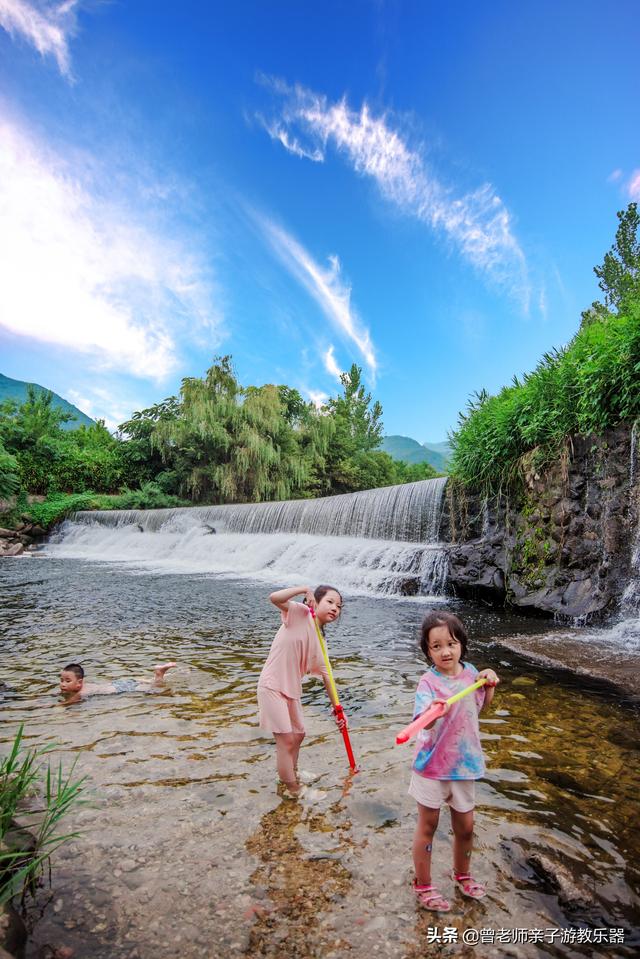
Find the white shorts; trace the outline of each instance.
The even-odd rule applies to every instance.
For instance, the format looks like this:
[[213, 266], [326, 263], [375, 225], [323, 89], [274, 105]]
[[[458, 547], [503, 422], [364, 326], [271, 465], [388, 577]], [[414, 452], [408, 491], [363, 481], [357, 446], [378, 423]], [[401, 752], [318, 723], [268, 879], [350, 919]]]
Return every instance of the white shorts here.
[[419, 804], [432, 809], [439, 809], [446, 803], [457, 812], [464, 813], [472, 811], [475, 806], [475, 780], [439, 780], [426, 778], [413, 771], [408, 792]]
[[290, 733], [305, 734], [304, 719], [300, 699], [294, 699], [286, 696], [279, 691], [265, 687], [259, 686], [257, 695], [259, 708], [259, 726], [274, 733]]

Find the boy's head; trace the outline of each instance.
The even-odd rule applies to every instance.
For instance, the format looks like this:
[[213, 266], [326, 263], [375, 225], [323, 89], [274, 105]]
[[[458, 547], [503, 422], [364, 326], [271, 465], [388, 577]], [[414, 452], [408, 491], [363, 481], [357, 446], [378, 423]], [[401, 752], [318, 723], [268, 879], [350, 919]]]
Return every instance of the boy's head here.
[[63, 696], [70, 697], [79, 693], [83, 686], [84, 672], [83, 668], [78, 664], [72, 663], [63, 668], [60, 674], [60, 691]]

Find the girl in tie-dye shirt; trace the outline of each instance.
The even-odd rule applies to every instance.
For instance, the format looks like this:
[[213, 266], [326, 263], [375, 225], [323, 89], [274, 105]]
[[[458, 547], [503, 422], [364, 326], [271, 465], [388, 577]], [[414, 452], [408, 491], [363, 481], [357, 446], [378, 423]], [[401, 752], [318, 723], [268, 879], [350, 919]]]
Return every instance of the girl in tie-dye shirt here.
[[437, 912], [448, 912], [451, 906], [431, 882], [431, 858], [433, 838], [438, 824], [441, 805], [449, 804], [454, 837], [453, 878], [463, 895], [476, 899], [483, 897], [487, 890], [469, 874], [472, 845], [475, 798], [475, 780], [483, 776], [485, 769], [480, 738], [478, 716], [483, 707], [491, 702], [499, 678], [491, 668], [479, 671], [466, 660], [468, 638], [462, 622], [449, 612], [429, 613], [421, 627], [421, 647], [431, 667], [421, 678], [417, 688], [414, 713], [415, 719], [434, 703], [441, 703], [483, 677], [487, 684], [447, 707], [441, 718], [434, 720], [418, 733], [409, 792], [418, 802], [418, 820], [414, 837], [413, 854], [416, 875], [413, 886], [419, 905]]

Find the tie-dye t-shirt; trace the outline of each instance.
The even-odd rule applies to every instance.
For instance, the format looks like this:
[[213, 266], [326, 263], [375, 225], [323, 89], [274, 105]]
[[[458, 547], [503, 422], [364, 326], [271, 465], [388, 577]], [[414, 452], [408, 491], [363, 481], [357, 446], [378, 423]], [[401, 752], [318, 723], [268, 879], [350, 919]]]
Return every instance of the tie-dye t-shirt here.
[[[413, 769], [418, 774], [426, 778], [441, 780], [475, 780], [481, 778], [485, 771], [484, 758], [480, 741], [478, 716], [485, 700], [485, 689], [482, 687], [451, 705], [446, 715], [437, 720], [430, 729], [421, 729], [418, 734]], [[462, 672], [456, 677], [449, 677], [439, 672], [433, 667], [423, 675], [419, 682], [415, 698], [414, 719], [421, 715], [435, 699], [445, 700], [477, 681], [478, 671], [473, 665], [465, 663]]]

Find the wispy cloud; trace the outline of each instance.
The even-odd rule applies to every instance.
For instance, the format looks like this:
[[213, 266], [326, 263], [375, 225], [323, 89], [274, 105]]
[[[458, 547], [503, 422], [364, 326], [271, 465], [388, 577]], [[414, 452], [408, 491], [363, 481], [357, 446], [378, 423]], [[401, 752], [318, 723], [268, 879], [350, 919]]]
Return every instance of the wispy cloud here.
[[396, 205], [404, 213], [414, 217], [447, 236], [465, 258], [479, 271], [518, 299], [525, 310], [529, 309], [530, 287], [525, 257], [513, 233], [511, 214], [493, 186], [487, 183], [460, 196], [442, 182], [429, 168], [421, 152], [411, 149], [399, 131], [394, 129], [388, 115], [374, 116], [366, 102], [359, 111], [351, 109], [345, 99], [331, 104], [326, 97], [300, 86], [289, 87], [282, 81], [261, 77], [284, 101], [280, 116], [275, 120], [263, 123], [269, 135], [297, 156], [309, 156], [316, 160], [325, 160], [329, 145], [334, 145], [359, 175], [372, 178], [385, 198]]
[[40, 2], [27, 2], [27, 0], [0, 0], [0, 24], [13, 38], [20, 37], [32, 45], [43, 57], [50, 55], [54, 57], [61, 73], [67, 78], [71, 78], [71, 69], [68, 42], [70, 37], [74, 35], [76, 28], [76, 8], [79, 0], [66, 0], [62, 3]]
[[635, 169], [632, 174], [627, 185], [627, 189], [629, 197], [632, 201], [640, 201], [640, 169]]
[[342, 373], [335, 359], [334, 350], [334, 346], [330, 345], [323, 357], [326, 370], [339, 381], [341, 380]]
[[315, 162], [324, 162], [324, 153], [318, 148], [309, 151], [302, 147], [298, 140], [290, 135], [284, 126], [280, 123], [276, 121], [269, 122], [259, 114], [258, 119], [273, 140], [277, 140], [290, 152], [299, 157], [311, 160]]
[[316, 301], [328, 319], [344, 338], [354, 344], [367, 366], [370, 376], [374, 381], [378, 364], [370, 333], [351, 304], [351, 286], [341, 277], [341, 267], [338, 257], [333, 255], [328, 258], [329, 267], [322, 267], [300, 243], [280, 226], [263, 217], [253, 213], [254, 218], [259, 225], [275, 253], [295, 277], [307, 290]]
[[95, 157], [64, 159], [22, 126], [0, 113], [0, 208], [4, 214], [0, 236], [0, 324], [13, 333], [85, 354], [93, 368], [112, 369], [151, 379], [162, 379], [179, 365], [179, 342], [205, 335], [211, 347], [219, 344], [221, 323], [213, 281], [194, 250], [197, 240], [176, 236], [175, 226], [159, 220], [159, 206], [149, 212], [149, 202], [141, 201], [134, 181], [127, 193], [119, 180], [117, 200], [104, 195], [109, 178]]

